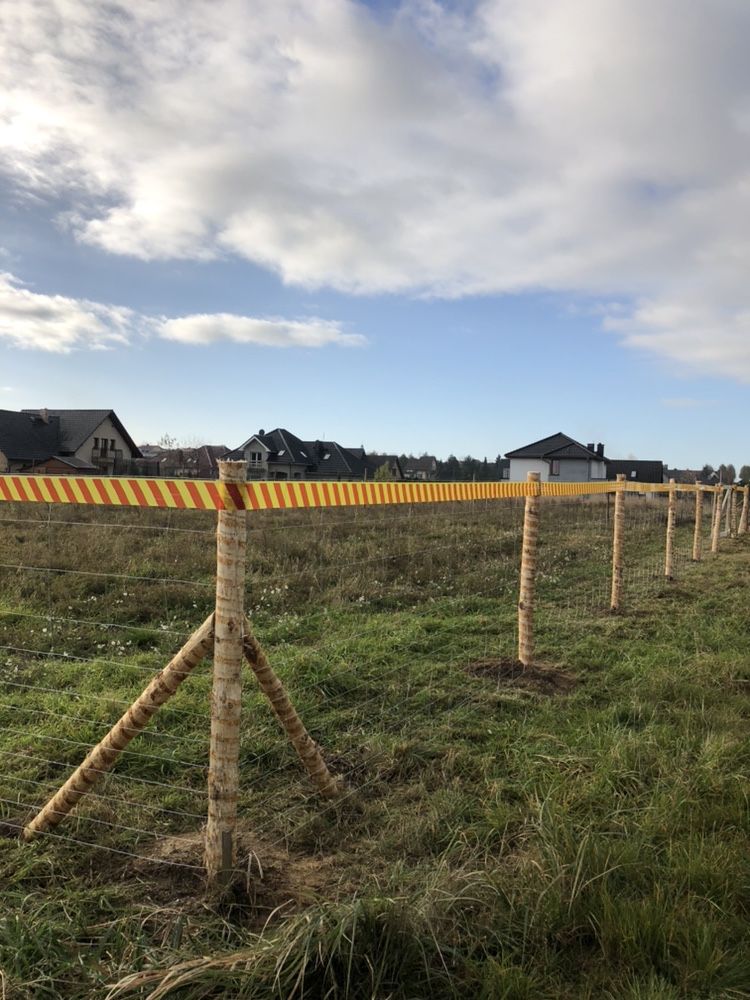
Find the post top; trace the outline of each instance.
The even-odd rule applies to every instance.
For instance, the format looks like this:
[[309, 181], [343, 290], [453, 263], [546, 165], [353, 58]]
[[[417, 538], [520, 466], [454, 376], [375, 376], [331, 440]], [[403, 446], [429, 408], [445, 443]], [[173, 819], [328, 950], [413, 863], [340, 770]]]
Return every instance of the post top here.
[[669, 479], [669, 483], [670, 485], [674, 485], [676, 483], [676, 479], [673, 477]]
[[540, 482], [540, 473], [537, 471], [528, 471], [527, 474], [527, 482]]
[[245, 460], [219, 460], [218, 464], [219, 472], [219, 480], [223, 482], [242, 482], [246, 481], [247, 471]]
[[616, 475], [616, 480], [619, 481], [623, 481], [627, 478], [625, 473], [619, 473], [617, 474]]

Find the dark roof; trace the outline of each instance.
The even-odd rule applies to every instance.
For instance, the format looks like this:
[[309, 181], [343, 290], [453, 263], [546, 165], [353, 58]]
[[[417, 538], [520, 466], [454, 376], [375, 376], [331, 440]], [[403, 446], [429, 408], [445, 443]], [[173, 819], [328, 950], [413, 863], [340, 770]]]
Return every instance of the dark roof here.
[[304, 443], [312, 459], [312, 463], [316, 466], [315, 473], [322, 479], [345, 477], [364, 478], [365, 472], [368, 467], [366, 460], [353, 452], [333, 441], [318, 441]]
[[60, 449], [60, 420], [54, 417], [45, 422], [38, 414], [34, 413], [0, 410], [0, 450], [9, 460], [33, 462], [43, 461], [55, 455]]
[[419, 471], [430, 472], [435, 470], [437, 464], [437, 460], [435, 456], [426, 455], [416, 458], [408, 456], [403, 464], [404, 471]]
[[53, 460], [76, 470], [90, 472], [100, 472], [101, 470], [87, 461], [80, 459], [73, 455], [53, 455], [48, 460]]
[[506, 458], [538, 458], [571, 459], [606, 460], [603, 454], [599, 454], [594, 450], [585, 446], [562, 432], [555, 434], [510, 452], [506, 453]]
[[[74, 453], [98, 428], [105, 419], [109, 418], [130, 448], [133, 457], [142, 457], [137, 446], [117, 416], [114, 410], [72, 410], [50, 409], [46, 411], [49, 417], [57, 417], [60, 421], [61, 434], [60, 451], [64, 453]], [[22, 413], [38, 414], [43, 411], [26, 409]]]
[[646, 483], [662, 483], [664, 467], [662, 461], [636, 460], [607, 460], [607, 479], [615, 479], [618, 474], [624, 474], [627, 480]]

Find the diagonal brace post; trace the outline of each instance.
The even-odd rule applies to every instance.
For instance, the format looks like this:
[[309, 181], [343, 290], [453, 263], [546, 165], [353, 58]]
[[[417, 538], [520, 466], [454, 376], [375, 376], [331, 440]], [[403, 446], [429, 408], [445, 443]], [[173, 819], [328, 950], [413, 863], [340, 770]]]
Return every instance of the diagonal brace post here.
[[167, 665], [154, 679], [103, 739], [90, 752], [86, 758], [23, 831], [23, 840], [28, 840], [57, 826], [95, 785], [102, 775], [112, 768], [120, 755], [134, 737], [144, 730], [157, 710], [174, 695], [181, 684], [197, 665], [213, 649], [213, 612]]
[[274, 713], [287, 735], [314, 785], [324, 798], [332, 799], [339, 795], [341, 788], [340, 783], [331, 775], [318, 746], [307, 731], [288, 695], [282, 683], [271, 666], [263, 649], [252, 632], [249, 621], [245, 618], [243, 644], [244, 654], [255, 675], [261, 689], [269, 700]]

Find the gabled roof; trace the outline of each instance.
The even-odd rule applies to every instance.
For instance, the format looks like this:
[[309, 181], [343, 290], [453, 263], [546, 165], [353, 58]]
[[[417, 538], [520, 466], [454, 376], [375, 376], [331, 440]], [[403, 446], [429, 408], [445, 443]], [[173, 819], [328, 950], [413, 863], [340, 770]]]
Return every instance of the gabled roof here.
[[54, 417], [45, 422], [38, 414], [23, 412], [0, 410], [0, 450], [9, 460], [33, 462], [43, 461], [55, 455], [60, 449], [60, 420]]
[[316, 468], [317, 475], [324, 479], [335, 478], [342, 476], [358, 478], [363, 478], [367, 465], [366, 460], [358, 455], [352, 450], [346, 448], [333, 441], [323, 441], [317, 440], [313, 442], [305, 442]]
[[410, 456], [401, 464], [404, 471], [420, 471], [429, 472], [434, 471], [437, 465], [437, 460], [435, 456], [428, 455], [424, 455], [417, 458]]
[[615, 478], [617, 474], [624, 474], [627, 480], [648, 483], [659, 483], [663, 481], [664, 470], [663, 463], [659, 461], [639, 460], [607, 460], [607, 475], [609, 479]]
[[[49, 417], [59, 417], [61, 433], [60, 452], [73, 454], [91, 436], [93, 435], [105, 419], [109, 418], [130, 449], [133, 457], [142, 457], [138, 448], [117, 416], [114, 410], [74, 410], [50, 409], [46, 411]], [[38, 414], [43, 411], [26, 409], [22, 413]]]
[[286, 429], [282, 428], [277, 428], [269, 432], [261, 431], [252, 435], [236, 449], [231, 452], [228, 457], [232, 455], [240, 455], [251, 442], [257, 438], [269, 452], [268, 463], [294, 464], [307, 465], [312, 464], [313, 459], [309, 452], [308, 445]]
[[510, 452], [506, 453], [506, 458], [531, 458], [580, 459], [606, 461], [603, 455], [599, 455], [593, 450], [578, 442], [562, 432], [555, 434]]

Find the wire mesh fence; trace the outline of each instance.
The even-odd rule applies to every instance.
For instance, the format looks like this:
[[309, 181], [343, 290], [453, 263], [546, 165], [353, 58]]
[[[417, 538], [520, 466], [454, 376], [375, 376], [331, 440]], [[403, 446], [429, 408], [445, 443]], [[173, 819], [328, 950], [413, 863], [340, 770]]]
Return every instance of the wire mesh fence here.
[[[437, 727], [459, 718], [469, 726], [471, 701], [484, 695], [469, 679], [517, 663], [517, 608], [523, 529], [524, 497], [455, 502], [254, 511], [248, 518], [244, 604], [251, 626], [342, 789], [335, 801], [320, 801], [257, 685], [244, 683], [239, 751], [239, 813], [255, 837], [276, 845], [313, 844], [329, 835], [361, 796], [387, 793], [389, 779], [420, 765], [409, 745], [409, 715], [433, 718]], [[0, 813], [8, 831], [20, 831], [214, 608], [216, 517], [210, 512], [7, 503], [0, 506]], [[212, 671], [203, 662], [88, 793], [64, 825], [43, 832], [62, 849], [104, 851], [143, 865], [160, 864], [200, 873], [204, 866], [189, 837], [199, 834], [206, 818]], [[551, 665], [564, 663], [566, 643], [610, 610], [614, 495], [544, 496], [540, 510], [535, 612], [538, 657]], [[668, 495], [625, 493], [622, 588], [626, 610], [664, 589]], [[678, 580], [693, 563], [696, 514], [695, 492], [676, 496], [672, 572]], [[705, 555], [709, 556], [713, 493], [707, 492], [698, 521]]]

